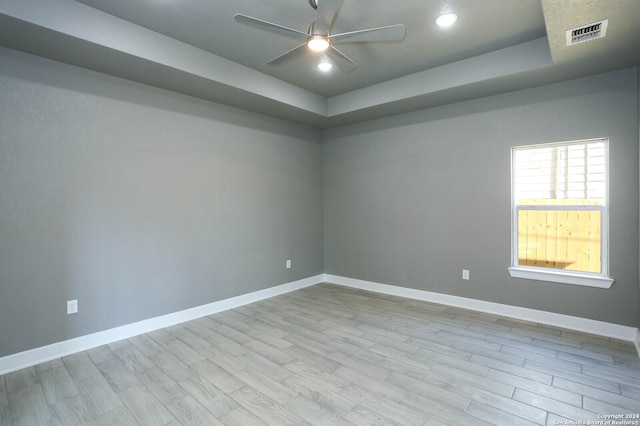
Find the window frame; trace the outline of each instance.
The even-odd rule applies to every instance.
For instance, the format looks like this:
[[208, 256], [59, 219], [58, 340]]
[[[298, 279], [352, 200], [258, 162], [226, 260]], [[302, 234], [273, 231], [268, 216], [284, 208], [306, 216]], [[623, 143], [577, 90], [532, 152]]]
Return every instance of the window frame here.
[[[608, 276], [609, 256], [609, 139], [605, 137], [571, 141], [512, 146], [511, 151], [511, 265], [508, 270], [511, 277], [518, 278], [608, 289], [612, 286], [614, 279]], [[515, 157], [516, 151], [531, 148], [554, 147], [584, 144], [593, 142], [604, 142], [604, 201], [603, 206], [556, 205], [532, 205], [517, 206], [516, 201]], [[601, 254], [600, 261], [601, 265], [600, 273], [564, 270], [553, 268], [547, 268], [539, 266], [519, 265], [518, 234], [518, 214], [520, 210], [599, 210], [601, 214], [601, 240], [600, 244]]]

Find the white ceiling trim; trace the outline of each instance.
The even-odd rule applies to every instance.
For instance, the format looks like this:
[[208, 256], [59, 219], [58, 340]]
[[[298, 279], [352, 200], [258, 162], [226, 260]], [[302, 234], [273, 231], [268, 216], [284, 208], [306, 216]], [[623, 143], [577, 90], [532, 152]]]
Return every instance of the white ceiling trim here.
[[536, 40], [441, 66], [391, 80], [330, 98], [328, 112], [329, 117], [346, 114], [380, 105], [431, 94], [471, 84], [506, 76], [544, 68], [552, 65], [551, 53], [546, 37]]
[[25, 29], [34, 26], [68, 36], [104, 48], [129, 55], [155, 65], [177, 70], [240, 90], [245, 91], [319, 115], [327, 116], [326, 98], [202, 50], [128, 22], [72, 0], [7, 0], [0, 3], [0, 14], [26, 24]]

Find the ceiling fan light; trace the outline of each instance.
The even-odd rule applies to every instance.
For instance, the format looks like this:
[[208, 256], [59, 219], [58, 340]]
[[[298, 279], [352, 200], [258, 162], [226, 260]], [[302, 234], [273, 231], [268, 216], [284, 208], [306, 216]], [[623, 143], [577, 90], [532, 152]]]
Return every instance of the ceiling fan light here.
[[312, 50], [317, 52], [321, 52], [326, 50], [329, 46], [329, 42], [326, 37], [322, 36], [310, 36], [307, 42], [307, 46]]
[[446, 13], [444, 14], [439, 16], [435, 21], [438, 26], [443, 27], [447, 27], [453, 25], [457, 20], [458, 19], [458, 15], [454, 13]]
[[328, 72], [333, 68], [333, 64], [325, 59], [317, 64], [317, 68], [321, 71], [324, 72]]

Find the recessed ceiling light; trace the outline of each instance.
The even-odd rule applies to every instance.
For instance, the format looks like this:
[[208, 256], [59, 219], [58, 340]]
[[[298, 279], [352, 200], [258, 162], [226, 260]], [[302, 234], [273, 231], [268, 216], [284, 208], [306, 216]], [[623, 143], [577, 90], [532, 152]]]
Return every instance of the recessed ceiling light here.
[[456, 22], [458, 18], [458, 15], [454, 13], [446, 13], [444, 14], [439, 16], [435, 21], [437, 25], [442, 27], [446, 27], [450, 26]]
[[331, 70], [333, 68], [333, 64], [327, 60], [323, 60], [317, 64], [317, 68], [321, 71], [323, 72], [327, 72]]
[[329, 47], [329, 42], [326, 37], [322, 36], [311, 36], [307, 41], [307, 46], [312, 50], [317, 52], [321, 52], [325, 50]]

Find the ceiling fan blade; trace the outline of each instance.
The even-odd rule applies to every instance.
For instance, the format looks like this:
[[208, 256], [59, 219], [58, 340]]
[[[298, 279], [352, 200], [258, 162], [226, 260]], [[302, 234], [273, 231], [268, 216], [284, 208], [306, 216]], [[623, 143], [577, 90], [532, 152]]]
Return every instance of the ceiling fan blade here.
[[317, 0], [317, 8], [316, 19], [313, 31], [315, 35], [328, 35], [333, 23], [335, 17], [343, 2], [343, 0]]
[[348, 72], [352, 70], [357, 67], [357, 63], [355, 62], [339, 50], [333, 46], [330, 46], [329, 54], [330, 53], [337, 58], [342, 59], [339, 61], [335, 61], [336, 65], [344, 72]]
[[331, 41], [348, 42], [367, 42], [390, 41], [398, 41], [403, 39], [405, 34], [405, 29], [403, 24], [398, 24], [389, 26], [359, 30], [336, 34], [328, 36]]
[[304, 43], [292, 49], [270, 61], [268, 64], [271, 65], [277, 65], [285, 62], [291, 59], [305, 50], [307, 46], [306, 43]]
[[256, 18], [241, 14], [235, 14], [234, 19], [239, 22], [253, 25], [264, 29], [281, 33], [288, 35], [300, 36], [308, 37], [309, 34], [298, 30], [289, 28], [284, 26], [266, 21]]

